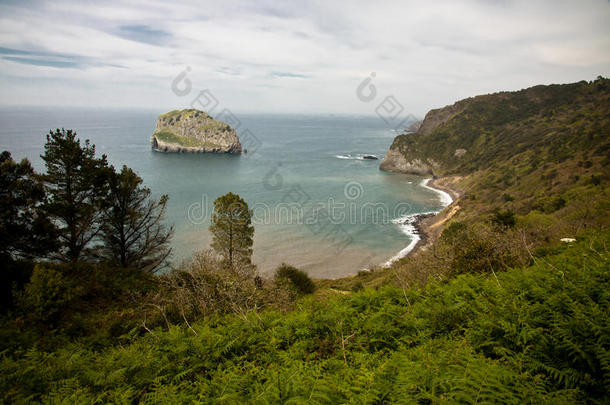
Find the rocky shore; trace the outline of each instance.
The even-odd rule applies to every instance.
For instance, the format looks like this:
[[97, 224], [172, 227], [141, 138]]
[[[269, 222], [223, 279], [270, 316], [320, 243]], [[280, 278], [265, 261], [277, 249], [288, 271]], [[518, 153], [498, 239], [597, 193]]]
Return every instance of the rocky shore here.
[[459, 201], [464, 192], [454, 184], [462, 178], [457, 176], [452, 177], [434, 178], [427, 183], [428, 187], [445, 192], [451, 196], [452, 202], [439, 212], [435, 214], [425, 216], [421, 218], [414, 224], [419, 234], [420, 239], [413, 249], [410, 253], [412, 255], [417, 253], [418, 251], [427, 249], [440, 235], [444, 228], [443, 225], [453, 217], [460, 209]]
[[407, 216], [400, 220], [395, 222], [398, 226], [407, 227], [407, 233], [413, 237], [413, 241], [385, 264], [387, 266], [400, 259], [408, 256], [417, 254], [418, 252], [426, 249], [439, 237], [445, 223], [455, 215], [460, 210], [459, 200], [463, 193], [455, 184], [462, 177], [453, 176], [455, 177], [436, 178], [425, 180], [422, 185], [448, 194], [452, 199], [445, 208], [438, 212], [416, 214]]
[[434, 213], [422, 213], [406, 218], [402, 221], [397, 224], [402, 225], [409, 225], [413, 228], [412, 234], [417, 235], [419, 239], [416, 244], [413, 248], [408, 254], [412, 254], [420, 247], [427, 244], [429, 238], [426, 229], [423, 225], [424, 220], [435, 217], [438, 214]]

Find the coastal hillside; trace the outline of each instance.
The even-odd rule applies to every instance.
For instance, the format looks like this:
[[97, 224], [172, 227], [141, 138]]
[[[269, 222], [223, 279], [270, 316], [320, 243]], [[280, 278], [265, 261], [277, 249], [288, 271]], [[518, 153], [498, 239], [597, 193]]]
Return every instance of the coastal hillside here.
[[594, 81], [560, 85], [538, 86], [515, 92], [504, 92], [465, 99], [447, 107], [429, 111], [417, 132], [403, 134], [396, 137], [380, 168], [398, 172], [436, 176], [435, 185], [462, 195], [440, 218], [445, 219], [449, 211], [454, 221], [486, 222], [500, 211], [525, 226], [547, 233], [542, 239], [548, 239], [555, 224], [566, 235], [573, 235], [586, 226], [608, 226], [608, 189], [610, 154], [610, 80], [601, 77]]
[[[429, 111], [417, 131], [397, 136], [390, 149], [390, 155], [384, 160], [380, 168], [399, 172], [416, 173], [426, 172], [444, 176], [454, 174], [464, 175], [479, 170], [503, 166], [507, 163], [518, 166], [528, 163], [533, 170], [546, 163], [568, 163], [575, 159], [596, 161], [609, 155], [610, 147], [610, 80], [601, 78], [592, 82], [583, 81], [564, 85], [537, 86], [514, 92], [503, 92], [464, 99], [449, 106]], [[409, 165], [420, 169], [410, 169]]]
[[204, 152], [227, 153], [241, 153], [241, 144], [234, 129], [229, 124], [213, 119], [208, 113], [195, 109], [175, 110], [158, 116], [155, 131], [151, 139], [153, 149], [165, 152]]

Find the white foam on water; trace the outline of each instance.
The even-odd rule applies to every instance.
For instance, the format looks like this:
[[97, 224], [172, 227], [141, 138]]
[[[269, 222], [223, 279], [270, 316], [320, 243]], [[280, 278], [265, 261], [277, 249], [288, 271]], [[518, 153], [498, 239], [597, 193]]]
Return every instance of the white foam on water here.
[[[431, 211], [422, 213], [410, 214], [392, 220], [392, 223], [398, 224], [401, 231], [405, 234], [409, 236], [411, 240], [407, 246], [383, 264], [384, 267], [388, 267], [394, 262], [407, 256], [415, 247], [421, 238], [417, 231], [415, 224], [418, 215], [437, 214], [442, 210], [437, 211]], [[444, 209], [453, 202], [451, 195], [444, 191], [432, 187], [427, 185], [433, 178], [426, 178], [419, 185], [435, 192], [436, 192]]]
[[444, 191], [428, 186], [428, 183], [433, 179], [431, 178], [427, 178], [429, 179], [425, 179], [419, 184], [423, 187], [432, 191], [436, 192], [439, 196], [440, 201], [444, 208], [445, 207], [449, 205], [453, 202], [453, 200], [450, 194]]
[[[377, 159], [365, 159], [364, 156], [366, 155], [360, 154], [355, 156], [349, 155], [351, 154], [348, 154], [344, 155], [335, 155], [336, 158], [340, 159], [359, 160], [379, 160]], [[375, 156], [376, 158], [376, 155], [372, 155], [370, 154], [365, 156]]]
[[392, 223], [397, 224], [402, 233], [409, 236], [411, 240], [409, 244], [386, 262], [382, 266], [386, 267], [390, 266], [394, 262], [405, 257], [414, 249], [416, 245], [421, 239], [419, 234], [415, 225], [418, 216], [438, 213], [438, 211], [429, 211], [420, 213], [410, 214], [397, 218], [391, 221]]

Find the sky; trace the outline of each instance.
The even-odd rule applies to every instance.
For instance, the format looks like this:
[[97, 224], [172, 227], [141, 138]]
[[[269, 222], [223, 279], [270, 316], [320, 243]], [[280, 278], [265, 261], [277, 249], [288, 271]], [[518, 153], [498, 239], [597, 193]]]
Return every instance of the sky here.
[[163, 111], [194, 106], [225, 108], [233, 112], [365, 114], [413, 114], [421, 118], [429, 109], [445, 106], [465, 97], [505, 90], [516, 90], [538, 84], [565, 83], [610, 76], [610, 4], [609, 0], [494, 1], [301, 1], [289, 2], [255, 1], [62, 1], [0, 1], [0, 106], [55, 106], [103, 108], [139, 108]]

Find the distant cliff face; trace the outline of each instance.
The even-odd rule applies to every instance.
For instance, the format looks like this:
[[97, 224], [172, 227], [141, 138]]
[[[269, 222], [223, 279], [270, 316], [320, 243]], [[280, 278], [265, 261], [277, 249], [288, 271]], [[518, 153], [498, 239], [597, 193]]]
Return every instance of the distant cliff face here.
[[234, 129], [228, 124], [214, 119], [204, 111], [193, 109], [176, 110], [160, 115], [157, 120], [155, 131], [151, 139], [152, 148], [159, 151], [168, 152], [203, 152], [226, 153], [241, 153], [241, 144]]
[[417, 132], [422, 135], [426, 135], [431, 133], [438, 127], [451, 119], [457, 114], [462, 112], [466, 107], [470, 99], [466, 99], [458, 102], [452, 105], [437, 109], [430, 110], [426, 115]]
[[[576, 152], [588, 155], [598, 150], [602, 150], [608, 142], [607, 133], [610, 80], [602, 78], [592, 82], [582, 82], [560, 85], [538, 86], [514, 92], [503, 92], [467, 98], [449, 106], [429, 111], [419, 127], [411, 127], [403, 134], [396, 137], [380, 166], [382, 170], [421, 175], [434, 175], [467, 174], [493, 166], [503, 165], [507, 162], [517, 163], [516, 156], [520, 156], [523, 161], [533, 161], [532, 168], [539, 161], [565, 161], [572, 158]], [[587, 117], [603, 117], [592, 121]]]

